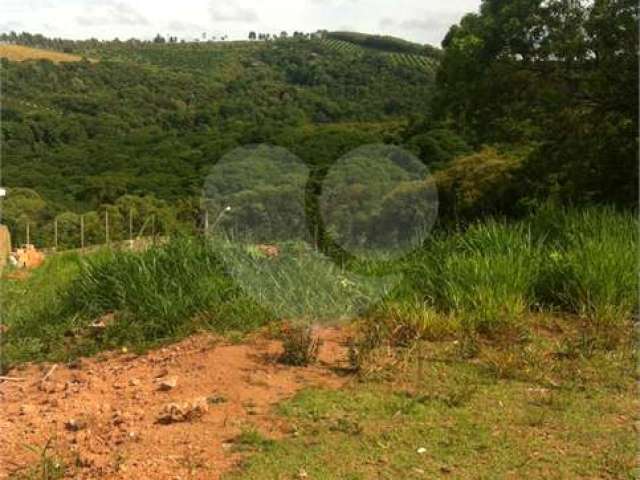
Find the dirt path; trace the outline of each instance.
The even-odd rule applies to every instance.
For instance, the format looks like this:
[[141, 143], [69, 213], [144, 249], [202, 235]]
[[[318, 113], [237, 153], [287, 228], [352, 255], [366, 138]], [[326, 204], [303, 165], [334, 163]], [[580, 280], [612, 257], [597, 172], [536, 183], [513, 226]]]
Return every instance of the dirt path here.
[[[68, 478], [124, 479], [128, 478], [181, 479], [216, 479], [235, 465], [241, 457], [233, 448], [233, 439], [243, 431], [254, 426], [268, 437], [275, 438], [287, 433], [287, 426], [271, 412], [273, 405], [291, 396], [304, 387], [313, 386], [339, 388], [349, 379], [336, 371], [344, 365], [346, 357], [342, 333], [334, 328], [320, 331], [323, 342], [318, 365], [304, 368], [287, 367], [276, 363], [274, 359], [281, 347], [278, 341], [256, 340], [246, 344], [232, 345], [217, 343], [214, 337], [203, 335], [190, 338], [178, 344], [139, 356], [128, 354], [109, 354], [106, 359], [84, 359], [72, 368], [57, 366], [51, 373], [51, 366], [33, 365], [7, 374], [25, 380], [0, 382], [0, 479], [8, 478], [12, 472], [37, 462], [39, 456], [26, 446], [42, 448], [48, 441], [71, 467]], [[176, 423], [162, 424], [157, 422], [164, 408], [169, 413], [165, 419]]]

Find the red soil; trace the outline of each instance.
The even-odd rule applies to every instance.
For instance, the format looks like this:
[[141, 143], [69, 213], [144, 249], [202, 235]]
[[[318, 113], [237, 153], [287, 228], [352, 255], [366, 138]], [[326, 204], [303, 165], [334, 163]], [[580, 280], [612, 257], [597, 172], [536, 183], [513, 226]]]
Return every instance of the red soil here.
[[[68, 478], [99, 479], [215, 479], [235, 466], [242, 456], [233, 449], [233, 439], [245, 429], [254, 427], [270, 438], [277, 438], [288, 433], [287, 424], [272, 412], [273, 405], [290, 397], [306, 386], [338, 388], [348, 380], [335, 370], [344, 367], [346, 357], [339, 330], [329, 329], [319, 332], [323, 342], [318, 365], [302, 368], [282, 366], [274, 361], [281, 347], [279, 342], [262, 339], [239, 345], [220, 344], [214, 337], [206, 335], [195, 336], [180, 343], [139, 356], [128, 354], [109, 354], [104, 358], [86, 359], [71, 367], [57, 366], [51, 373], [51, 366], [33, 365], [9, 373], [10, 380], [0, 381], [0, 479], [8, 478], [11, 473], [38, 463], [38, 454], [26, 446], [41, 448], [51, 441], [52, 451], [63, 458], [69, 467]], [[172, 403], [201, 402], [208, 397], [208, 410], [202, 417], [167, 425], [156, 422], [163, 408]], [[173, 377], [177, 378], [177, 385], [166, 392], [161, 389], [159, 382]]]

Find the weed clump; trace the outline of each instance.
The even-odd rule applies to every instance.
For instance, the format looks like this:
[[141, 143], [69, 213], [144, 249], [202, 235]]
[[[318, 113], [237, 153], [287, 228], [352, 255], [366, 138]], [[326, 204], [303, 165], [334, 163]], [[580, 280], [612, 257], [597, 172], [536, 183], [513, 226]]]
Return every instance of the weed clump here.
[[283, 351], [278, 360], [284, 364], [294, 366], [306, 366], [315, 363], [318, 357], [321, 340], [314, 333], [312, 328], [308, 326], [285, 326], [282, 330]]

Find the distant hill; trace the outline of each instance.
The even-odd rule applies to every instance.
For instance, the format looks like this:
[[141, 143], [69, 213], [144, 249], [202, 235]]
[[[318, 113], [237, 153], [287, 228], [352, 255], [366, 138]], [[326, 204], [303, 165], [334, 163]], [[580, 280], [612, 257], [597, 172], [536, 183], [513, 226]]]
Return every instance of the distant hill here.
[[424, 45], [408, 41], [397, 37], [376, 35], [355, 32], [337, 31], [335, 32], [329, 32], [325, 34], [325, 38], [348, 42], [362, 47], [386, 52], [410, 54], [427, 56], [436, 59], [440, 59], [441, 55], [441, 50], [430, 45]]
[[[356, 55], [333, 47], [326, 38], [293, 38], [264, 41], [218, 42], [115, 41], [48, 39], [40, 36], [23, 34], [1, 46], [9, 60], [3, 62], [3, 101], [1, 106], [3, 134], [3, 181], [6, 187], [23, 187], [36, 190], [48, 205], [41, 217], [65, 210], [86, 211], [115, 201], [124, 194], [151, 195], [172, 202], [198, 196], [210, 167], [225, 154], [240, 145], [267, 143], [285, 147], [309, 165], [326, 165], [359, 145], [377, 143], [399, 143], [408, 119], [427, 114], [433, 91], [437, 61], [425, 54], [404, 53], [345, 44], [361, 50]], [[47, 58], [53, 62], [16, 61], [29, 58]], [[81, 62], [80, 58], [99, 58], [100, 62]], [[16, 51], [26, 52], [16, 58]]]
[[56, 51], [29, 47], [20, 45], [6, 44], [0, 44], [0, 58], [6, 58], [12, 61], [44, 60], [49, 60], [55, 63], [70, 62], [77, 62], [82, 60], [82, 57], [76, 55], [64, 53]]

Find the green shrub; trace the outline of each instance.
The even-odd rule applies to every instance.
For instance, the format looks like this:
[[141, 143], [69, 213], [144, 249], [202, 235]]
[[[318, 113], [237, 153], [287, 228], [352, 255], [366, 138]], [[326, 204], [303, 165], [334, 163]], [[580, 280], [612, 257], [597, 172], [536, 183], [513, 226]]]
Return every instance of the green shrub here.
[[471, 226], [466, 232], [435, 238], [425, 247], [425, 251], [410, 262], [407, 272], [416, 289], [425, 297], [426, 301], [442, 313], [453, 314], [462, 321], [462, 325], [473, 329], [490, 330], [500, 325], [517, 321], [527, 309], [535, 303], [534, 293], [539, 267], [541, 252], [539, 245], [533, 241], [525, 225], [509, 225], [496, 221], [489, 221]]
[[619, 212], [609, 208], [593, 208], [585, 210], [558, 213], [546, 211], [534, 218], [533, 224], [541, 231], [540, 225], [545, 225], [548, 233], [545, 240], [548, 247], [537, 289], [541, 302], [576, 313], [598, 322], [620, 322], [629, 319], [638, 306], [638, 222], [632, 214]]
[[159, 340], [184, 334], [193, 329], [192, 319], [198, 315], [200, 320], [224, 330], [231, 328], [245, 330], [257, 327], [266, 320], [266, 313], [245, 296], [226, 273], [224, 266], [211, 244], [200, 238], [179, 238], [161, 246], [153, 248], [142, 253], [116, 252], [106, 256], [87, 259], [80, 274], [72, 286], [68, 300], [73, 311], [78, 312], [89, 318], [95, 318], [107, 312], [118, 312], [121, 322], [119, 330], [136, 331], [147, 341]]
[[[66, 360], [76, 356], [122, 345], [143, 348], [157, 342], [180, 338], [199, 329], [248, 331], [256, 328], [273, 318], [269, 312], [259, 306], [243, 293], [227, 274], [212, 245], [200, 238], [179, 238], [141, 253], [105, 250], [82, 257], [66, 255], [49, 259], [43, 268], [36, 271], [24, 284], [3, 282], [11, 289], [3, 289], [3, 319], [9, 329], [2, 337], [2, 357], [5, 368], [13, 363], [34, 360]], [[112, 312], [114, 318], [100, 335], [91, 335], [90, 323]]]

